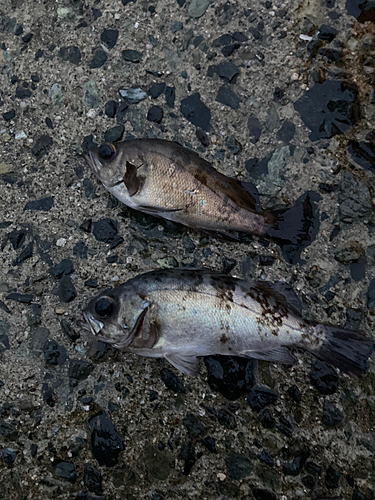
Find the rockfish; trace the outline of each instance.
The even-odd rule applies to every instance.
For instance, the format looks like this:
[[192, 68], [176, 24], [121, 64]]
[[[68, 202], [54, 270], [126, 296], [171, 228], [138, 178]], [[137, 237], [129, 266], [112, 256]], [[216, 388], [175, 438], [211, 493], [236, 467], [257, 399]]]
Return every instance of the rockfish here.
[[104, 291], [90, 302], [83, 312], [85, 322], [81, 323], [88, 331], [117, 348], [144, 356], [165, 358], [181, 372], [196, 377], [199, 373], [198, 357], [221, 354], [292, 364], [295, 360], [288, 348], [300, 348], [354, 376], [366, 373], [367, 361], [373, 350], [374, 340], [341, 328], [305, 321], [298, 310], [298, 300], [283, 283], [272, 284], [260, 281], [248, 282], [206, 270], [169, 269], [154, 271], [139, 275], [116, 288]]
[[157, 139], [135, 139], [114, 144], [106, 143], [92, 150], [84, 157], [106, 189], [123, 203], [131, 208], [194, 228], [219, 235], [233, 236], [230, 231], [244, 232], [264, 237], [283, 243], [299, 244], [310, 239], [309, 231], [312, 224], [312, 206], [308, 196], [290, 208], [265, 212], [260, 207], [256, 187], [248, 183], [243, 183], [219, 173], [212, 165], [193, 152], [176, 143]]

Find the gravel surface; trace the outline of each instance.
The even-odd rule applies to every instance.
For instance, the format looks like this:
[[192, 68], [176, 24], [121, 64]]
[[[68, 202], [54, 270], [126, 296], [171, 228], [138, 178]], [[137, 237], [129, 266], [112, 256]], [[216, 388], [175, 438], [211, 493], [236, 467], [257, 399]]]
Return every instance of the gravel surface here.
[[[375, 499], [375, 371], [373, 359], [367, 376], [356, 381], [306, 354], [296, 353], [298, 360], [293, 367], [233, 358], [211, 357], [201, 361], [202, 377], [195, 379], [178, 374], [168, 363], [117, 352], [77, 328], [82, 309], [93, 295], [143, 272], [162, 267], [202, 266], [247, 279], [286, 280], [300, 297], [305, 318], [347, 327], [374, 338], [375, 322], [375, 189], [374, 6], [361, 0], [220, 1], [150, 0], [3, 0], [0, 5], [0, 239], [2, 264], [0, 278], [0, 499], [192, 499], [293, 500], [298, 498], [356, 500]], [[81, 154], [105, 140], [113, 141], [145, 137], [173, 140], [196, 151], [224, 174], [256, 184], [264, 207], [291, 205], [308, 191], [315, 202], [317, 222], [310, 246], [282, 246], [247, 236], [237, 241], [221, 240], [129, 210], [109, 195], [86, 165]]]

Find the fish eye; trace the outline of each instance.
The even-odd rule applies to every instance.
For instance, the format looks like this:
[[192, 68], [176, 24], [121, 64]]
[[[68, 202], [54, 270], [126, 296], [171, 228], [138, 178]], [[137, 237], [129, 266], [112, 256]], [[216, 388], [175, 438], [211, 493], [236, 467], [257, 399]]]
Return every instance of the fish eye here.
[[100, 297], [96, 302], [94, 307], [96, 315], [100, 318], [106, 318], [110, 317], [113, 313], [115, 309], [115, 305], [113, 300], [109, 297]]
[[101, 159], [106, 160], [110, 160], [115, 155], [116, 151], [116, 149], [114, 145], [110, 143], [105, 143], [101, 145], [99, 149], [99, 155]]

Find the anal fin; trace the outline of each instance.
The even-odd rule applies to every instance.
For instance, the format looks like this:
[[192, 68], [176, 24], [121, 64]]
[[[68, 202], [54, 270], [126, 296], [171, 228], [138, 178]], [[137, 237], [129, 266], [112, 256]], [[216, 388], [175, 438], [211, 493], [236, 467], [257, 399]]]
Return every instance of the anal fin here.
[[195, 354], [187, 354], [179, 352], [174, 352], [166, 355], [165, 354], [165, 358], [177, 369], [181, 372], [188, 375], [196, 377], [199, 376], [200, 372], [199, 367], [199, 363], [198, 359]]

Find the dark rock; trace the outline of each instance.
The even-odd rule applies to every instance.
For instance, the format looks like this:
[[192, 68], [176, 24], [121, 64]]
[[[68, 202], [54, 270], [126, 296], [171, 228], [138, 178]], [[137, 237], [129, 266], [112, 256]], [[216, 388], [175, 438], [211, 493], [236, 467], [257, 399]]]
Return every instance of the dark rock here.
[[172, 23], [171, 28], [170, 28], [172, 33], [175, 33], [181, 30], [182, 30], [183, 26], [182, 22], [178, 21], [176, 21]]
[[214, 438], [207, 436], [201, 440], [202, 444], [212, 453], [217, 453], [216, 446]]
[[172, 390], [173, 392], [182, 393], [186, 393], [186, 390], [183, 384], [177, 376], [171, 371], [169, 369], [163, 368], [160, 373], [161, 377], [162, 380], [167, 388]]
[[33, 442], [30, 446], [30, 453], [32, 458], [34, 458], [36, 456], [38, 449], [38, 445], [34, 443]]
[[52, 340], [45, 345], [43, 350], [45, 362], [50, 365], [63, 365], [67, 357], [65, 348], [63, 346], [59, 346], [56, 341]]
[[227, 148], [230, 153], [236, 155], [242, 151], [242, 146], [240, 142], [234, 137], [232, 136], [230, 136], [226, 138], [225, 143]]
[[201, 144], [205, 147], [208, 147], [210, 143], [207, 134], [198, 128], [196, 130], [196, 135]]
[[94, 55], [89, 65], [90, 69], [94, 69], [102, 67], [107, 61], [108, 58], [106, 53], [102, 50], [97, 50]]
[[68, 338], [71, 342], [74, 342], [80, 338], [80, 333], [77, 333], [66, 319], [62, 319], [60, 323], [60, 324], [62, 331]]
[[127, 49], [122, 51], [122, 56], [125, 61], [127, 61], [137, 63], [141, 61], [143, 56], [143, 55], [141, 52], [134, 50]]
[[351, 224], [357, 222], [362, 222], [370, 217], [372, 213], [371, 197], [367, 186], [349, 172], [345, 170], [341, 173], [341, 178], [339, 196], [339, 209], [340, 221], [345, 224]]
[[110, 118], [114, 118], [117, 108], [117, 102], [113, 100], [109, 101], [108, 101], [105, 106], [105, 114]]
[[296, 385], [292, 385], [294, 386], [289, 387], [287, 392], [291, 399], [297, 403], [300, 403], [302, 398], [301, 393], [299, 389]]
[[339, 482], [342, 475], [339, 471], [335, 469], [331, 466], [329, 466], [326, 473], [325, 478], [325, 484], [328, 489], [335, 489], [339, 487]]
[[338, 425], [344, 418], [344, 415], [337, 406], [333, 403], [326, 401], [325, 400], [323, 409], [322, 422], [328, 427], [334, 427]]
[[339, 81], [327, 80], [323, 83], [317, 83], [298, 100], [294, 104], [295, 109], [299, 112], [301, 118], [307, 127], [311, 130], [310, 139], [314, 141], [325, 138], [330, 138], [338, 134], [342, 134], [352, 127], [358, 120], [360, 115], [360, 111], [358, 99], [358, 90], [354, 85]]
[[261, 424], [264, 428], [271, 429], [274, 427], [276, 422], [269, 409], [264, 409], [259, 412], [258, 417], [259, 420]]
[[305, 465], [305, 468], [307, 472], [315, 476], [320, 476], [322, 472], [323, 468], [319, 465], [312, 461], [308, 461]]
[[118, 34], [119, 34], [118, 30], [114, 29], [104, 29], [101, 35], [101, 41], [110, 49], [111, 49], [116, 45], [118, 38]]
[[49, 197], [40, 199], [28, 202], [25, 206], [25, 210], [44, 211], [48, 211], [54, 206], [54, 202], [53, 198]]
[[318, 39], [330, 42], [334, 39], [337, 34], [338, 33], [336, 29], [330, 26], [324, 25], [323, 25], [318, 28], [317, 35]]
[[74, 464], [69, 462], [61, 462], [56, 465], [55, 472], [55, 476], [59, 477], [69, 482], [73, 483], [76, 481], [77, 477], [75, 470]]
[[6, 297], [7, 300], [13, 300], [21, 303], [30, 304], [33, 299], [33, 295], [29, 294], [23, 294], [15, 292], [8, 294]]
[[226, 45], [227, 45], [232, 42], [232, 35], [228, 33], [229, 34], [224, 34], [220, 36], [212, 41], [212, 47], [220, 47]]
[[225, 85], [223, 85], [219, 90], [215, 100], [233, 109], [238, 109], [240, 104], [241, 100], [231, 89], [231, 88]]
[[39, 159], [49, 152], [50, 149], [53, 143], [53, 139], [48, 135], [45, 134], [40, 136], [37, 140], [35, 144], [31, 149], [31, 151], [35, 157]]
[[85, 487], [90, 491], [94, 493], [99, 495], [103, 493], [102, 486], [102, 480], [101, 473], [98, 471], [88, 463], [85, 463], [84, 468], [84, 476], [83, 478]]
[[[127, 111], [129, 107], [127, 100], [125, 100], [118, 105], [116, 113], [116, 121], [119, 123], [124, 123], [126, 120]], [[138, 97], [140, 100], [144, 100], [142, 98]]]
[[161, 123], [163, 116], [163, 111], [161, 107], [157, 106], [152, 106], [149, 110], [147, 116], [147, 120], [157, 123]]
[[319, 392], [321, 394], [327, 395], [335, 393], [338, 387], [338, 376], [334, 369], [323, 362], [318, 360], [313, 363], [312, 369], [309, 375], [311, 380], [313, 384]]
[[369, 310], [375, 309], [375, 279], [374, 277], [371, 281], [367, 290], [367, 305]]
[[187, 97], [181, 101], [180, 109], [185, 118], [189, 121], [194, 125], [206, 131], [208, 131], [210, 127], [211, 113], [208, 107], [201, 101], [199, 93], [195, 93]]
[[0, 300], [0, 309], [5, 311], [6, 313], [11, 314], [13, 313], [10, 310], [4, 302]]
[[263, 449], [261, 453], [258, 456], [259, 460], [260, 460], [268, 465], [272, 467], [274, 464], [274, 459], [272, 455], [265, 449]]
[[96, 288], [98, 285], [98, 281], [95, 279], [89, 278], [91, 279], [89, 279], [85, 282], [85, 286], [91, 287], [92, 288]]
[[277, 393], [268, 388], [264, 387], [253, 387], [248, 395], [247, 400], [252, 410], [258, 412], [266, 407], [271, 404], [275, 403], [278, 397]]
[[227, 469], [229, 478], [236, 480], [241, 480], [250, 475], [252, 470], [252, 465], [248, 457], [244, 455], [232, 452], [225, 459]]
[[258, 488], [253, 488], [252, 491], [253, 497], [254, 495], [255, 500], [277, 500], [277, 498], [275, 494], [267, 490], [262, 489]]
[[77, 295], [76, 290], [74, 286], [70, 277], [65, 275], [60, 279], [58, 287], [58, 295], [60, 300], [65, 303], [69, 303], [75, 299]]
[[[346, 329], [354, 331], [357, 331], [362, 320], [362, 316], [363, 316], [362, 310], [357, 310], [349, 308], [346, 311], [346, 322], [344, 326], [345, 330]], [[375, 306], [375, 301], [374, 304]]]
[[192, 468], [196, 461], [195, 453], [194, 448], [191, 444], [192, 443], [183, 443], [181, 447], [179, 458], [185, 461], [183, 473], [186, 477], [189, 474]]
[[96, 239], [103, 242], [107, 243], [111, 243], [114, 239], [117, 234], [117, 224], [113, 219], [106, 218], [93, 223], [93, 234]]
[[215, 66], [210, 66], [208, 69], [207, 76], [212, 77], [215, 73], [223, 80], [227, 83], [235, 83], [237, 77], [240, 73], [240, 69], [236, 65], [231, 62], [225, 62]]
[[254, 369], [254, 360], [248, 360], [244, 358], [225, 356], [209, 356], [204, 358], [204, 362], [207, 369], [207, 381], [211, 389], [219, 392], [228, 399], [233, 400], [248, 392], [253, 386], [255, 382]]
[[9, 121], [14, 118], [16, 113], [15, 114], [15, 110], [10, 110], [10, 111], [3, 113], [3, 117], [5, 121]]
[[200, 435], [205, 432], [205, 428], [204, 426], [196, 416], [191, 413], [188, 413], [183, 419], [183, 424], [186, 428], [189, 434], [190, 438], [194, 439], [198, 437]]
[[17, 431], [12, 423], [10, 424], [6, 423], [3, 419], [0, 422], [0, 435], [6, 440], [14, 441], [17, 440], [18, 436], [18, 432]]
[[85, 232], [88, 233], [90, 233], [92, 228], [92, 219], [88, 219], [84, 221], [79, 228]]
[[76, 244], [73, 248], [73, 255], [78, 257], [82, 259], [87, 259], [87, 257], [88, 249], [86, 245], [83, 241], [80, 241], [76, 243]]
[[115, 248], [124, 242], [124, 238], [118, 235], [116, 235], [112, 241], [110, 245], [110, 249], [114, 249]]
[[301, 480], [301, 481], [306, 488], [310, 489], [310, 490], [314, 488], [316, 483], [314, 476], [313, 476], [309, 474], [307, 475], [302, 477]]
[[15, 94], [17, 98], [23, 99], [30, 98], [32, 94], [32, 93], [29, 89], [22, 87], [17, 87], [16, 90]]
[[[27, 234], [25, 230], [19, 230], [21, 231], [14, 230], [7, 234], [7, 239], [11, 244], [14, 250], [19, 249], [23, 244], [25, 240], [26, 234]], [[5, 248], [3, 244], [2, 249]]]
[[18, 452], [15, 450], [11, 448], [1, 448], [0, 451], [0, 456], [6, 465], [11, 466], [15, 462]]
[[57, 401], [58, 401], [56, 395], [53, 390], [47, 383], [43, 383], [42, 386], [42, 396], [43, 400], [46, 404], [52, 408], [56, 405]]
[[72, 274], [70, 273], [74, 272], [74, 269], [73, 262], [69, 259], [63, 259], [60, 263], [54, 266], [51, 270], [51, 274], [56, 278], [60, 278], [64, 275]]
[[297, 476], [299, 473], [303, 464], [303, 461], [301, 457], [296, 457], [292, 462], [288, 463], [284, 463], [282, 467], [283, 467], [283, 471], [284, 475], [286, 475]]
[[58, 56], [64, 61], [70, 62], [70, 63], [78, 65], [81, 61], [81, 54], [79, 48], [75, 46], [64, 46], [66, 47], [61, 47], [58, 53]]
[[68, 373], [69, 377], [78, 381], [82, 381], [86, 379], [91, 373], [94, 369], [94, 365], [90, 362], [80, 359], [71, 359], [69, 364], [69, 368]]
[[20, 254], [12, 263], [13, 266], [20, 266], [26, 260], [31, 257], [32, 257], [33, 253], [33, 242], [30, 242], [26, 247]]
[[156, 83], [152, 84], [148, 91], [148, 94], [153, 98], [151, 99], [156, 99], [165, 91], [166, 85], [164, 82], [162, 83]]
[[104, 135], [104, 141], [106, 142], [110, 142], [112, 143], [121, 140], [123, 134], [125, 129], [124, 125], [120, 124], [107, 130]]
[[248, 127], [249, 131], [250, 141], [254, 144], [258, 141], [262, 132], [262, 127], [257, 117], [251, 115], [248, 119]]
[[348, 152], [350, 155], [352, 160], [365, 169], [373, 172], [375, 169], [375, 145], [371, 142], [367, 142], [363, 141], [359, 142], [352, 140], [350, 140], [348, 144]]
[[227, 410], [222, 409], [218, 413], [217, 418], [219, 423], [227, 429], [230, 430], [236, 429], [237, 425], [235, 418], [233, 414]]
[[343, 246], [336, 251], [334, 256], [336, 260], [340, 262], [345, 265], [348, 265], [358, 261], [365, 252], [362, 246], [356, 241], [346, 241]]
[[286, 143], [289, 143], [293, 138], [295, 134], [295, 126], [292, 122], [288, 121], [284, 121], [281, 128], [279, 130], [276, 135], [277, 139]]
[[350, 500], [369, 500], [367, 496], [366, 496], [362, 493], [356, 488], [355, 488], [353, 492], [352, 499]]
[[235, 43], [230, 45], [229, 45], [222, 48], [221, 51], [224, 56], [224, 57], [228, 57], [233, 54], [233, 52], [239, 48], [240, 46], [240, 44], [239, 43]]
[[82, 148], [84, 153], [88, 153], [91, 149], [93, 149], [99, 145], [93, 141], [93, 135], [91, 134], [89, 135], [84, 137], [83, 143], [82, 144]]
[[170, 108], [174, 108], [175, 98], [175, 87], [171, 87], [167, 86], [165, 92], [166, 103]]

